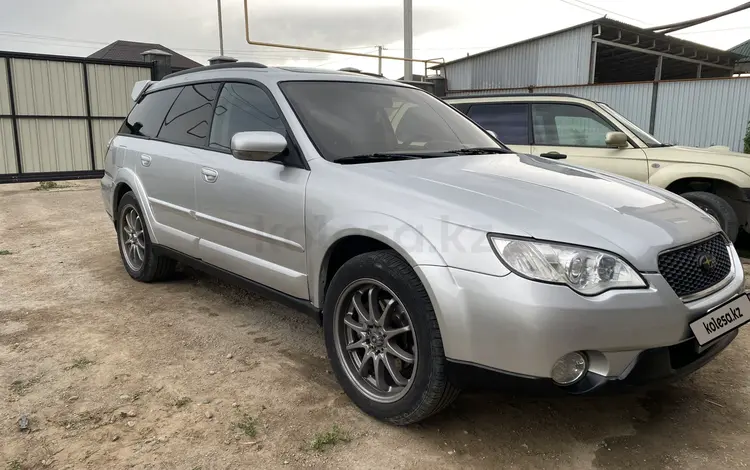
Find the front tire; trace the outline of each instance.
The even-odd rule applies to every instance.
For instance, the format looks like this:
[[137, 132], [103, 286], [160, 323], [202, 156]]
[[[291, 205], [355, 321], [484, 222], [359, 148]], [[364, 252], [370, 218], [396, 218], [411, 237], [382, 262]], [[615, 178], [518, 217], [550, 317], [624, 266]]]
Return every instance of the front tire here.
[[716, 219], [722, 229], [732, 242], [736, 241], [739, 231], [739, 223], [737, 215], [731, 205], [725, 200], [719, 196], [707, 192], [698, 191], [681, 194], [681, 196], [688, 200]]
[[324, 331], [327, 350], [333, 371], [345, 392], [356, 405], [366, 413], [378, 419], [399, 425], [404, 425], [420, 421], [448, 406], [459, 395], [459, 389], [452, 385], [446, 375], [443, 345], [435, 313], [425, 289], [413, 269], [391, 249], [359, 255], [346, 262], [336, 273], [326, 295], [324, 309]]
[[166, 279], [173, 274], [176, 264], [175, 260], [155, 254], [146, 228], [144, 216], [133, 192], [127, 192], [121, 199], [118, 205], [116, 224], [119, 249], [123, 264], [128, 273], [133, 279], [143, 282], [152, 282]]

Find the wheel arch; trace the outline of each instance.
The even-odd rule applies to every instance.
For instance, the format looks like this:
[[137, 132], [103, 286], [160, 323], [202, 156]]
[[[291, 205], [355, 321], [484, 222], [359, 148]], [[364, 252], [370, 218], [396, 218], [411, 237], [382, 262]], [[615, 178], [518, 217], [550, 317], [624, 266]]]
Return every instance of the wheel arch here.
[[[392, 249], [412, 267], [422, 264], [445, 266], [445, 262], [431, 243], [415, 228], [392, 217], [374, 213], [371, 218], [366, 214], [358, 215], [369, 221], [369, 228], [359, 228], [364, 226], [354, 226], [350, 223], [337, 226], [333, 224], [326, 226], [322, 233], [331, 232], [323, 237], [326, 243], [312, 243], [308, 253], [310, 277], [309, 282], [312, 304], [322, 308], [327, 286], [338, 268], [351, 258], [360, 254], [381, 249]], [[409, 237], [410, 244], [398, 243], [407, 233]], [[395, 231], [390, 231], [385, 227], [400, 227]], [[378, 219], [384, 223], [378, 225]]]
[[127, 168], [119, 168], [114, 180], [115, 184], [113, 192], [112, 205], [114, 219], [116, 225], [118, 205], [121, 199], [129, 190], [133, 193], [144, 216], [147, 230], [152, 243], [159, 244], [153, 229], [154, 219], [144, 188], [135, 172]]
[[719, 177], [693, 176], [687, 176], [676, 179], [668, 184], [665, 188], [669, 191], [679, 195], [685, 193], [699, 191], [711, 193], [720, 197], [729, 203], [737, 216], [740, 226], [744, 226], [748, 221], [748, 215], [745, 209], [745, 194], [741, 187], [734, 183]]

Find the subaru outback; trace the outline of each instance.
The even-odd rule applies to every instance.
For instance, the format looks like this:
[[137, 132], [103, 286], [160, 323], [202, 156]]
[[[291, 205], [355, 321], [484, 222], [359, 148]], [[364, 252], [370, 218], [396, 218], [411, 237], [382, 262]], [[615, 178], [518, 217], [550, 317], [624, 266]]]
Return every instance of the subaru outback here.
[[564, 393], [578, 394], [667, 381], [697, 370], [727, 347], [750, 316], [750, 302], [744, 292], [744, 274], [737, 254], [715, 219], [677, 195], [629, 179], [511, 151], [464, 115], [423, 90], [363, 73], [268, 67], [251, 63], [235, 63], [182, 72], [134, 87], [135, 106], [108, 147], [101, 185], [104, 207], [113, 220], [123, 265], [133, 279], [147, 283], [169, 278], [179, 261], [233, 281], [314, 316], [323, 325], [326, 348], [335, 376], [352, 401], [371, 416], [396, 424], [417, 422], [445, 408], [475, 377], [486, 376]]

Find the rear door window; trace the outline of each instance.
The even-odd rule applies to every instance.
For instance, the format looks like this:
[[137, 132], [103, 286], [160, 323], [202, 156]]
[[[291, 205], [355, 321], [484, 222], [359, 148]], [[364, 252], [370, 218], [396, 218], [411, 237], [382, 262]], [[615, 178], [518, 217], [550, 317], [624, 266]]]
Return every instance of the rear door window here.
[[119, 130], [119, 134], [130, 135], [151, 138], [156, 137], [167, 113], [180, 92], [179, 88], [170, 89], [151, 93], [144, 96], [134, 107]]
[[198, 146], [205, 146], [210, 130], [212, 113], [215, 99], [220, 87], [220, 83], [205, 83], [185, 86], [168, 112], [158, 136], [160, 140], [183, 145]]
[[518, 103], [509, 103], [507, 104], [479, 104], [471, 106], [469, 110], [469, 116], [481, 126], [487, 130], [494, 131], [502, 143], [513, 145], [530, 145], [529, 130], [529, 115], [528, 104]]

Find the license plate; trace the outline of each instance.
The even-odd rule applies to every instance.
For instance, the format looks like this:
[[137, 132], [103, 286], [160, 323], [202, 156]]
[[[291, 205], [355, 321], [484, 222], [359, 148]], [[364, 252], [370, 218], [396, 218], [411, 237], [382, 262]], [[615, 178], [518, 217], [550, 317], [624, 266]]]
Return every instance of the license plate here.
[[750, 320], [750, 301], [747, 294], [741, 294], [740, 296], [720, 306], [701, 318], [691, 323], [690, 327], [700, 345], [704, 345], [737, 328]]

